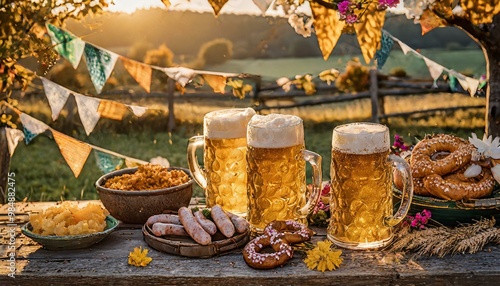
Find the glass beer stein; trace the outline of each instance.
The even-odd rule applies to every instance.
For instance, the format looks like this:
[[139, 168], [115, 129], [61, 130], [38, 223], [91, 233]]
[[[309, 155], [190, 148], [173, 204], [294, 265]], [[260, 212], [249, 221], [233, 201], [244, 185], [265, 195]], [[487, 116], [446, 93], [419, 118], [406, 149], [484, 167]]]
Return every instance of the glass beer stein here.
[[[321, 156], [313, 152], [305, 150], [303, 124], [301, 119], [296, 116], [276, 114], [270, 114], [265, 116], [255, 115], [248, 124], [247, 137], [248, 191], [248, 214], [247, 219], [250, 224], [252, 233], [261, 233], [267, 224], [275, 220], [286, 220], [291, 219], [307, 224], [306, 216], [312, 212], [319, 198], [322, 178], [321, 165]], [[305, 160], [312, 164], [313, 176], [313, 186], [312, 191], [308, 192], [306, 186], [306, 177]]]
[[[331, 167], [330, 171], [331, 179], [331, 193], [330, 208], [331, 216], [327, 232], [327, 237], [338, 246], [350, 249], [377, 249], [385, 246], [391, 242], [393, 236], [392, 227], [399, 223], [406, 215], [410, 206], [413, 190], [410, 168], [406, 161], [398, 156], [390, 154], [390, 140], [389, 129], [383, 125], [371, 123], [354, 123], [337, 126], [333, 131], [332, 144]], [[398, 211], [393, 216], [393, 206], [392, 181], [393, 167], [401, 173], [404, 183], [402, 200]]]
[[[246, 138], [247, 124], [251, 117], [255, 115], [255, 111], [249, 107], [245, 109], [228, 109], [210, 112], [204, 116], [204, 135], [190, 138], [187, 150], [189, 168], [197, 184], [204, 189], [206, 198], [206, 206], [211, 207], [218, 204], [225, 210], [241, 216], [246, 216], [247, 210], [247, 205]], [[196, 149], [203, 147], [204, 153], [204, 170], [200, 167], [196, 153]]]

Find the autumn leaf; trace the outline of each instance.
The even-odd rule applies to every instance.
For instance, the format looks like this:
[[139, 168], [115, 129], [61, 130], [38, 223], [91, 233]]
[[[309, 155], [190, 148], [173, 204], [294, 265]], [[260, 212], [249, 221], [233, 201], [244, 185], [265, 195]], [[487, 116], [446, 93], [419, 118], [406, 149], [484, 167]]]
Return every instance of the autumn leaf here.
[[326, 70], [322, 71], [319, 75], [319, 78], [323, 81], [327, 82], [328, 86], [329, 85], [336, 80], [339, 75], [339, 71], [335, 69], [329, 69], [331, 70]]
[[171, 4], [169, 0], [161, 0], [161, 1], [167, 8], [171, 6]]
[[226, 77], [217, 75], [203, 74], [203, 78], [206, 82], [213, 90], [214, 92], [219, 93], [224, 93], [225, 91], [226, 81]]
[[426, 34], [427, 33], [435, 28], [439, 27], [443, 27], [447, 26], [447, 22], [441, 18], [436, 15], [435, 13], [428, 9], [426, 9], [422, 14], [420, 17], [420, 23], [422, 31], [422, 35]]
[[306, 95], [313, 95], [316, 91], [315, 84], [312, 80], [312, 76], [309, 74], [307, 74], [303, 76], [297, 75], [295, 81], [294, 79], [294, 84], [295, 84], [297, 88], [302, 89], [305, 91]]
[[227, 2], [229, 0], [208, 0], [208, 1], [212, 7], [214, 11], [215, 16], [219, 16], [218, 15], [220, 11]]
[[242, 99], [249, 93], [253, 90], [252, 86], [248, 84], [244, 84], [243, 80], [238, 80], [240, 79], [234, 80], [230, 79], [227, 83], [227, 85], [232, 87], [233, 89], [233, 95], [241, 99]]
[[464, 0], [460, 1], [460, 5], [464, 11], [465, 17], [471, 21], [474, 25], [483, 24], [488, 24], [492, 22], [493, 18], [496, 14], [500, 13], [500, 1], [496, 0]]

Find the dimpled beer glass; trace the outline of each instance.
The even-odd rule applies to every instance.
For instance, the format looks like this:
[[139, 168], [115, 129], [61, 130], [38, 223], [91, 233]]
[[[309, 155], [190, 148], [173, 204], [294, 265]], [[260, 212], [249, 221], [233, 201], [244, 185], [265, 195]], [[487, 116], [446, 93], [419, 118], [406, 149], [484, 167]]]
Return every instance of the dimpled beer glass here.
[[[408, 165], [405, 160], [395, 155], [390, 155], [389, 129], [383, 125], [371, 123], [354, 123], [338, 126], [333, 130], [331, 167], [330, 171], [332, 188], [330, 209], [331, 213], [330, 221], [327, 231], [327, 237], [340, 247], [352, 249], [377, 249], [385, 246], [391, 242], [393, 235], [391, 229], [405, 217], [410, 206], [413, 191], [411, 173]], [[401, 173], [404, 181], [403, 198], [397, 213], [393, 215], [392, 188], [392, 181], [393, 167]]]
[[[292, 219], [303, 223], [307, 223], [306, 217], [314, 208], [319, 198], [322, 177], [321, 166], [321, 156], [305, 149], [303, 125], [302, 121], [298, 116], [275, 114], [264, 115], [256, 115], [249, 121], [247, 133], [248, 195], [248, 214], [247, 219], [250, 224], [252, 233], [261, 233], [267, 224], [275, 220], [285, 220]], [[311, 192], [307, 192], [305, 161], [309, 162], [313, 168], [313, 187]]]
[[[247, 212], [247, 194], [246, 151], [247, 146], [246, 139], [247, 124], [251, 117], [255, 115], [255, 111], [249, 107], [245, 109], [228, 109], [210, 112], [204, 116], [204, 135], [191, 137], [188, 144], [188, 162], [189, 168], [196, 182], [205, 190], [206, 200], [206, 206], [211, 207], [218, 204], [225, 210], [241, 216], [246, 216]], [[203, 147], [204, 151], [204, 169], [201, 169], [196, 156], [196, 149]]]

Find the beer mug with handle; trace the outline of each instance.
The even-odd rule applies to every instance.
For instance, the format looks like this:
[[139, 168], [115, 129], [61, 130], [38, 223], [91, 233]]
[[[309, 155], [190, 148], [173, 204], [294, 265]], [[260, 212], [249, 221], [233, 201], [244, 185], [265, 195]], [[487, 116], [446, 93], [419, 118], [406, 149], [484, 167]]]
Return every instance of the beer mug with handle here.
[[[303, 124], [302, 119], [296, 116], [277, 114], [270, 114], [265, 116], [256, 115], [249, 121], [247, 133], [248, 195], [248, 214], [247, 219], [250, 223], [252, 234], [261, 233], [267, 224], [275, 220], [295, 220], [307, 224], [307, 215], [312, 212], [319, 198], [322, 179], [321, 162], [321, 156], [313, 152], [305, 150]], [[312, 165], [313, 175], [313, 186], [310, 192], [306, 189], [306, 160]]]
[[[413, 192], [413, 188], [410, 168], [406, 161], [398, 156], [390, 154], [390, 140], [389, 129], [383, 125], [371, 123], [354, 123], [337, 126], [333, 131], [332, 144], [331, 167], [330, 171], [331, 179], [331, 193], [330, 208], [331, 216], [326, 236], [338, 246], [351, 249], [377, 249], [385, 246], [391, 242], [393, 236], [392, 227], [402, 221], [406, 215], [410, 206]], [[393, 168], [401, 173], [404, 183], [402, 200], [398, 211], [393, 215], [393, 207], [392, 180]]]
[[[256, 112], [250, 108], [236, 108], [215, 111], [208, 113], [204, 116], [204, 135], [190, 138], [187, 149], [188, 165], [195, 181], [204, 189], [206, 198], [206, 206], [211, 207], [218, 204], [225, 210], [244, 217], [247, 213], [247, 203], [246, 140], [247, 123]], [[196, 149], [203, 147], [204, 169], [201, 168], [196, 155]]]

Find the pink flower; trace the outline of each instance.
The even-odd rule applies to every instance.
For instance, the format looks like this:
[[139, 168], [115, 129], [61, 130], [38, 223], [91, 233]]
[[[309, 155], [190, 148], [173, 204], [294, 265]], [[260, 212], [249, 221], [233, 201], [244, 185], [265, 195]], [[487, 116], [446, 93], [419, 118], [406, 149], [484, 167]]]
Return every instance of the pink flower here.
[[338, 4], [337, 3], [338, 12], [341, 14], [346, 15], [349, 10], [350, 2], [349, 0], [344, 0], [346, 1], [343, 1]]
[[347, 24], [353, 24], [357, 22], [358, 16], [354, 14], [350, 14], [346, 16], [346, 20], [345, 20]]
[[390, 7], [392, 8], [396, 7], [399, 3], [401, 1], [397, 0], [379, 0], [379, 8], [384, 9], [386, 9]]

